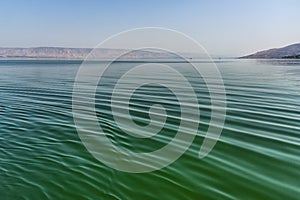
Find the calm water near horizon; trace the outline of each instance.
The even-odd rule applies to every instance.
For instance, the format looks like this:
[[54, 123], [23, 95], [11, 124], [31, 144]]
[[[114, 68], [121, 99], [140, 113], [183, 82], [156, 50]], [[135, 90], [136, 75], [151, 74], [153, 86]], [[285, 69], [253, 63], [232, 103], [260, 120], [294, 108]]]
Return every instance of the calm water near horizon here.
[[[74, 80], [81, 62], [73, 61], [0, 61], [0, 199], [146, 199], [295, 199], [299, 199], [300, 193], [300, 60], [232, 60], [220, 60], [216, 62], [224, 81], [227, 99], [227, 114], [224, 128], [217, 144], [207, 157], [199, 160], [198, 152], [210, 119], [209, 100], [206, 87], [200, 84], [196, 91], [201, 103], [200, 112], [201, 114], [199, 132], [193, 143], [183, 156], [167, 167], [150, 173], [136, 174], [121, 172], [110, 168], [95, 159], [86, 149], [80, 140], [74, 124], [72, 110], [72, 93]], [[97, 91], [96, 108], [108, 136], [122, 148], [140, 152], [149, 152], [163, 146], [173, 137], [178, 125], [178, 106], [175, 100], [167, 105], [175, 116], [168, 121], [167, 135], [143, 142], [130, 138], [120, 132], [110, 115], [108, 96], [107, 90], [112, 89], [116, 78], [113, 70], [102, 90]], [[149, 91], [145, 96], [155, 99], [161, 96], [169, 97], [169, 90]], [[187, 63], [165, 63], [184, 72]], [[126, 69], [130, 62], [115, 63], [117, 70]], [[105, 67], [105, 63], [91, 63], [91, 67]], [[135, 104], [144, 105], [148, 102], [137, 98]], [[193, 73], [187, 72], [193, 81], [197, 82], [197, 77], [193, 77]], [[138, 95], [143, 96], [143, 89]]]

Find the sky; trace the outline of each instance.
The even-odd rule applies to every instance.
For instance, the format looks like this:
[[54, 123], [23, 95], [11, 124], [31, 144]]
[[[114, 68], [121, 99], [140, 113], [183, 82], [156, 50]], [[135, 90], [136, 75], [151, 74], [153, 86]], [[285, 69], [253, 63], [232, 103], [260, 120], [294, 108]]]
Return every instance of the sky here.
[[0, 5], [0, 47], [26, 47], [49, 46], [72, 47], [94, 47], [110, 36], [129, 29], [145, 27], [162, 27], [177, 30], [197, 40], [211, 55], [234, 56], [239, 56], [274, 47], [281, 47], [286, 45], [300, 42], [300, 1], [296, 0], [225, 0], [188, 0], [184, 1], [170, 0], [153, 0], [149, 1], [137, 0], [126, 1], [116, 0], [83, 1], [53, 0], [41, 0], [37, 1], [27, 0], [1, 0]]

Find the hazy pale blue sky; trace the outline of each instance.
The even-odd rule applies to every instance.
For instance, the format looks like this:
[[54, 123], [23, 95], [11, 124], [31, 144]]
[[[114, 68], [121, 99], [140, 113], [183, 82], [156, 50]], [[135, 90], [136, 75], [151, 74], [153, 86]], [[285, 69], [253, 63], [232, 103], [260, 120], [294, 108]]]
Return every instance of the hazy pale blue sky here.
[[175, 1], [152, 0], [148, 1], [123, 1], [119, 0], [85, 1], [58, 1], [54, 0], [24, 1], [9, 0], [0, 2], [0, 47], [23, 47], [46, 46], [87, 47], [93, 47], [111, 35], [132, 28], [151, 26], [175, 29], [192, 37], [202, 44], [213, 55], [228, 55], [237, 56], [272, 47], [278, 47], [293, 43], [300, 42], [300, 0], [261, 0], [241, 1], [237, 0]]

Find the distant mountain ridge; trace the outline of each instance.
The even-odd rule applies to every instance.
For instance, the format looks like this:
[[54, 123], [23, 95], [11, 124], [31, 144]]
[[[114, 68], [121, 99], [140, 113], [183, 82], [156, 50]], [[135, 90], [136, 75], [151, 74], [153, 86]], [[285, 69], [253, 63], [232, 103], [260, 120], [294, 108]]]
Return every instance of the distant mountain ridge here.
[[114, 58], [119, 55], [124, 54], [120, 59], [163, 59], [176, 58], [176, 55], [170, 53], [164, 52], [160, 52], [144, 50], [132, 51], [129, 53], [125, 53], [129, 51], [125, 49], [118, 49], [100, 48], [96, 49], [88, 48], [75, 48], [53, 47], [35, 47], [33, 48], [0, 48], [0, 59], [38, 59], [61, 60], [83, 60], [89, 55], [89, 59], [109, 59]]
[[257, 53], [252, 54], [241, 57], [239, 58], [260, 59], [281, 59], [281, 58], [285, 59], [292, 58], [296, 58], [294, 59], [300, 58], [300, 43], [295, 43], [297, 44], [294, 44], [280, 48], [275, 48], [267, 50], [257, 52]]

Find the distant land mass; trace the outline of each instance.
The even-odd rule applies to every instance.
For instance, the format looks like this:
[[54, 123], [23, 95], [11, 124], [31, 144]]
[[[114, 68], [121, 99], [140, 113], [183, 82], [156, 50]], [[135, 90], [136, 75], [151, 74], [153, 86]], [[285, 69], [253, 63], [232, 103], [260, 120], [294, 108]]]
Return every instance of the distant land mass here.
[[166, 52], [162, 52], [147, 50], [138, 50], [130, 51], [130, 53], [125, 53], [129, 51], [125, 49], [119, 49], [99, 48], [95, 49], [89, 48], [75, 48], [53, 47], [36, 47], [32, 48], [0, 48], [0, 60], [84, 60], [89, 54], [89, 59], [102, 60], [114, 58], [120, 55], [122, 55], [120, 59], [170, 59], [179, 58], [174, 54]]
[[241, 57], [239, 58], [252, 59], [300, 59], [300, 43], [296, 43], [298, 44], [294, 44], [280, 48], [275, 48], [267, 50], [261, 51], [260, 51], [256, 53]]

